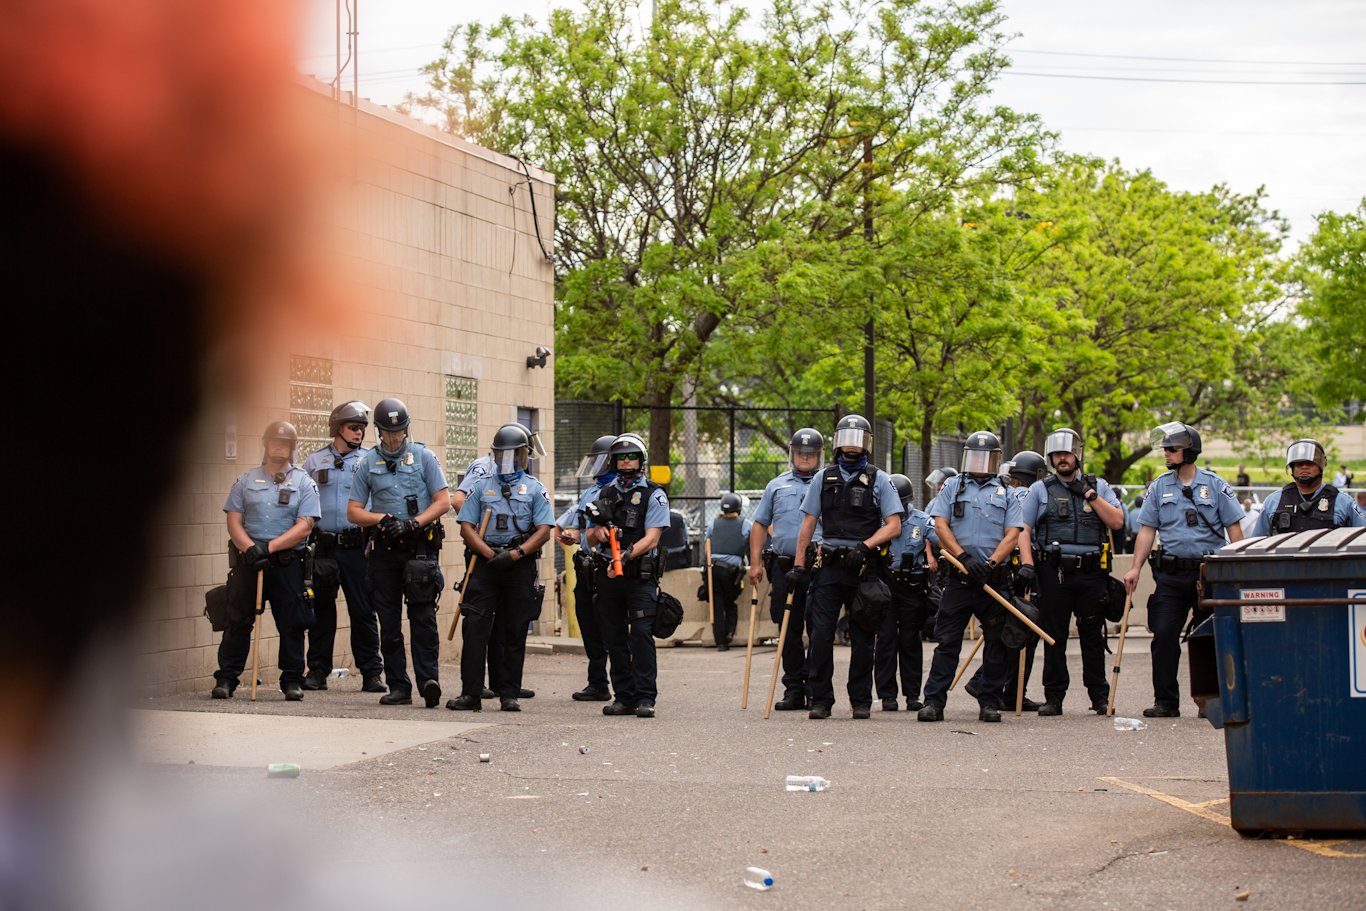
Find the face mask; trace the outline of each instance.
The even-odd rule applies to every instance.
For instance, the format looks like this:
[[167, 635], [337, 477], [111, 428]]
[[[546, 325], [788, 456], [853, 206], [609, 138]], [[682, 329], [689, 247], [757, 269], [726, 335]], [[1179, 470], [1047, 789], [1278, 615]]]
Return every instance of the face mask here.
[[617, 478], [617, 474], [613, 472], [608, 473], [597, 477], [596, 476], [595, 481], [596, 486], [600, 489], [605, 487], [611, 483]]
[[389, 459], [393, 459], [401, 455], [406, 447], [406, 438], [396, 451], [391, 451], [386, 448], [382, 440], [378, 443], [378, 449], [382, 455]]
[[816, 469], [805, 471], [794, 467], [793, 470], [794, 475], [804, 480], [809, 480], [817, 473]]
[[633, 469], [618, 469], [617, 479], [623, 482], [629, 483], [641, 477], [644, 469], [638, 468]]
[[506, 484], [511, 484], [521, 479], [525, 471], [519, 469], [519, 470], [511, 474], [499, 474], [498, 476], [501, 481]]
[[867, 453], [861, 453], [856, 461], [848, 460], [842, 452], [838, 460], [841, 468], [846, 471], [853, 472], [862, 470], [867, 464]]

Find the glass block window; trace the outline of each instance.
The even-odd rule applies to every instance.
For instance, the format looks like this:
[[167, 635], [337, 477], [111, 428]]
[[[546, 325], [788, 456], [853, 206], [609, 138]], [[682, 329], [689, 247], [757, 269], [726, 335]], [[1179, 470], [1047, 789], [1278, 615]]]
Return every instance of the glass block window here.
[[445, 413], [446, 443], [445, 469], [448, 479], [462, 479], [466, 469], [477, 456], [477, 379], [464, 377], [446, 376], [446, 409]]
[[308, 455], [330, 442], [328, 420], [333, 407], [332, 360], [292, 356], [290, 360], [290, 419], [300, 435], [298, 458], [300, 462]]

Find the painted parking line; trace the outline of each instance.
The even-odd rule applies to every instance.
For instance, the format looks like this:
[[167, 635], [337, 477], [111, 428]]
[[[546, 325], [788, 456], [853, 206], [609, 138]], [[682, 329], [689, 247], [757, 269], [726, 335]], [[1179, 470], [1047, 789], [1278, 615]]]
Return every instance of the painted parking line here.
[[[1194, 803], [1147, 787], [1114, 777], [1102, 777], [1101, 780], [1151, 797], [1204, 819], [1231, 828], [1231, 820], [1207, 809], [1228, 802], [1229, 797], [1198, 803]], [[1323, 840], [1294, 838], [1296, 839], [1276, 839], [1280, 843], [1295, 847], [1323, 857], [1338, 858], [1366, 858], [1366, 853], [1350, 853], [1337, 850], [1335, 846], [1356, 843], [1348, 839], [1335, 839]]]

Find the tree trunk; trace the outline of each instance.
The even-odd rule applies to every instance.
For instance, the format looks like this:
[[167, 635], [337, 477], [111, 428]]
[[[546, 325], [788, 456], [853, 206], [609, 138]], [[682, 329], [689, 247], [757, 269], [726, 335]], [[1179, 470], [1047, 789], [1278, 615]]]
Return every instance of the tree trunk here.
[[662, 380], [657, 382], [650, 398], [651, 409], [649, 439], [650, 465], [669, 466], [671, 462], [672, 411], [671, 406], [672, 384], [665, 384]]
[[[932, 470], [931, 464], [933, 441], [933, 431], [934, 415], [933, 411], [927, 409], [923, 417], [920, 434], [920, 476], [922, 484]], [[934, 495], [932, 489], [925, 497], [923, 503], [927, 505], [929, 501]]]

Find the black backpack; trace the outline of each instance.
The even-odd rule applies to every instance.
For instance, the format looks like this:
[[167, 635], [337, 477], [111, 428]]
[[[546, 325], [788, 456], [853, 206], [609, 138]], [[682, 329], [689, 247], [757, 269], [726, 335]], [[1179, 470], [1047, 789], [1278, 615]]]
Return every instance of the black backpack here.
[[682, 622], [684, 614], [682, 605], [677, 598], [662, 589], [658, 589], [656, 597], [656, 607], [652, 635], [658, 639], [666, 639], [672, 636]]

